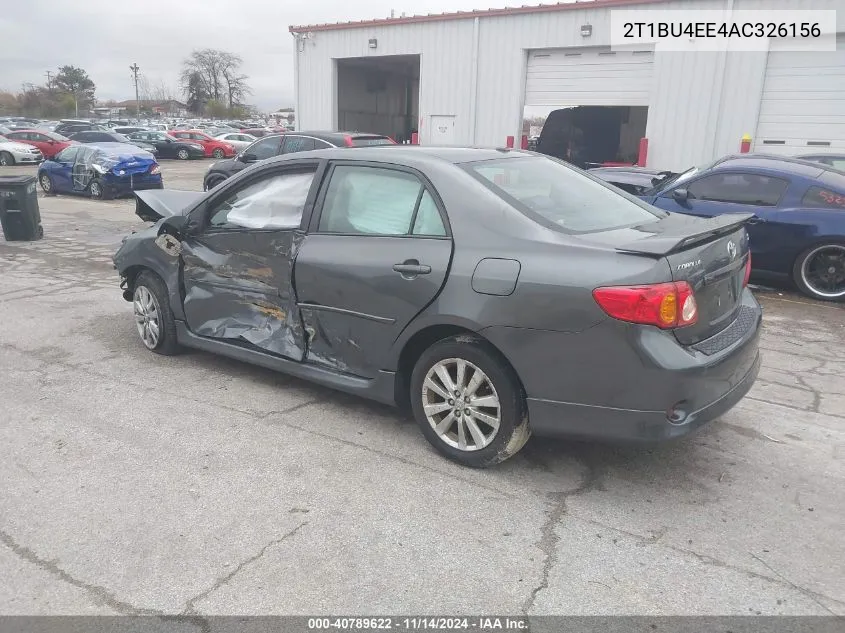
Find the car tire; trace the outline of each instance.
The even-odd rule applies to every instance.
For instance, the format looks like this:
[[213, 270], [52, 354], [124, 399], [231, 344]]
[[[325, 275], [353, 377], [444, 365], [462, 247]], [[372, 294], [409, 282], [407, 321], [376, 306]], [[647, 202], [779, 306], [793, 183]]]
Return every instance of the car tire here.
[[[436, 342], [421, 354], [413, 370], [410, 382], [410, 401], [414, 416], [427, 440], [441, 453], [452, 460], [466, 466], [477, 468], [492, 466], [505, 460], [517, 453], [526, 443], [530, 435], [525, 399], [520, 383], [511, 367], [501, 354], [481, 338], [471, 335], [460, 335]], [[461, 363], [464, 368], [462, 382], [459, 373]], [[444, 371], [451, 385], [442, 378]]]
[[15, 166], [15, 161], [14, 156], [8, 152], [2, 151], [0, 154], [0, 166]]
[[50, 176], [46, 173], [42, 173], [38, 179], [41, 187], [45, 195], [54, 195], [54, 190], [52, 181]]
[[165, 284], [160, 277], [151, 271], [144, 271], [138, 276], [133, 285], [133, 311], [140, 340], [148, 350], [161, 355], [175, 355], [179, 350], [176, 333], [176, 323], [169, 302], [169, 294]]
[[215, 149], [212, 153], [212, 156], [216, 159], [221, 159], [225, 158], [225, 152], [221, 149], [217, 148], [219, 149]]
[[89, 183], [86, 190], [90, 198], [97, 200], [103, 200], [107, 199], [106, 189], [102, 182], [99, 178], [93, 178]]
[[[793, 281], [801, 292], [810, 297], [818, 300], [838, 302], [845, 302], [845, 242], [828, 242], [817, 244], [807, 249], [798, 256], [793, 267]], [[814, 267], [819, 267], [820, 261], [828, 263], [822, 279], [815, 279], [813, 273]], [[834, 286], [833, 288], [817, 287], [823, 285], [823, 279], [829, 279]]]
[[181, 160], [189, 160], [190, 158], [190, 154], [188, 150], [183, 148], [178, 150], [177, 154], [177, 158]]

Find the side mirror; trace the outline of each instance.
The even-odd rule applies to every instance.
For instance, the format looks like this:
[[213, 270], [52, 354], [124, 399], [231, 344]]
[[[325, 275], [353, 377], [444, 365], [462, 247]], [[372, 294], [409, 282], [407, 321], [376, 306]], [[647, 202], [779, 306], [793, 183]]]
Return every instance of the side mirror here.
[[689, 191], [685, 188], [678, 188], [672, 191], [672, 195], [673, 199], [678, 202], [686, 202], [689, 198]]
[[188, 219], [186, 215], [175, 215], [173, 216], [169, 216], [163, 220], [159, 233], [166, 232], [176, 237], [180, 237], [183, 235]]
[[257, 155], [250, 153], [245, 154], [241, 154], [238, 159], [242, 162], [247, 163], [257, 162], [258, 160]]

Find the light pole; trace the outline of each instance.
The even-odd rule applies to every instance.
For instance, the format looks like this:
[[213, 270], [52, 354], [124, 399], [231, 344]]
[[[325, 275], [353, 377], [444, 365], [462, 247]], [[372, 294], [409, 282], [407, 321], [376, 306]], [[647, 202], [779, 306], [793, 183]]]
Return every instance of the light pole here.
[[138, 72], [141, 68], [135, 63], [129, 68], [133, 73], [135, 86], [136, 100], [136, 121], [140, 121], [140, 102], [139, 98], [138, 77]]

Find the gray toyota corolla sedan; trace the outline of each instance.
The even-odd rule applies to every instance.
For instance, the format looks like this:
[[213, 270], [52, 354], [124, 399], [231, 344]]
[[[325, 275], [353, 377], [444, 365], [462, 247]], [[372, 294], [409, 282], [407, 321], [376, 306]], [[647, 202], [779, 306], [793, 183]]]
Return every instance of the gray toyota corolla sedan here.
[[171, 354], [181, 345], [218, 353], [411, 410], [428, 440], [448, 458], [476, 468], [497, 463], [518, 452], [530, 435], [654, 441], [682, 436], [730, 410], [752, 386], [759, 368], [758, 338], [762, 310], [746, 286], [750, 267], [745, 213], [704, 219], [662, 212], [554, 159], [522, 151], [398, 146], [306, 152], [260, 162], [206, 193], [161, 190], [137, 193], [137, 215], [155, 224], [126, 238], [114, 259], [143, 344], [154, 353]]

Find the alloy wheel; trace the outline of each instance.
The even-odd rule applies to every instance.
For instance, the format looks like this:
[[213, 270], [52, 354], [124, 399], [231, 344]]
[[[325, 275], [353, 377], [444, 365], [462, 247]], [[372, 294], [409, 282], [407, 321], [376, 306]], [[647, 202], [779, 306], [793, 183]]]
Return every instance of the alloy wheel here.
[[158, 303], [155, 297], [146, 286], [141, 285], [134, 290], [133, 306], [137, 329], [143, 343], [149, 349], [155, 349], [159, 343], [161, 330], [160, 313]]
[[452, 447], [464, 451], [474, 451], [482, 449], [490, 444], [498, 433], [501, 419], [501, 410], [499, 398], [492, 381], [479, 367], [468, 361], [458, 358], [447, 358], [436, 363], [427, 373], [423, 382], [422, 393], [423, 408], [428, 422], [442, 441]]
[[819, 297], [830, 299], [837, 299], [845, 296], [845, 245], [830, 244], [815, 248], [807, 254], [802, 263], [800, 272], [802, 280], [809, 290]]
[[49, 177], [45, 174], [43, 174], [40, 179], [40, 182], [42, 189], [45, 193], [49, 193], [52, 188], [52, 183]]

